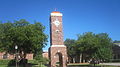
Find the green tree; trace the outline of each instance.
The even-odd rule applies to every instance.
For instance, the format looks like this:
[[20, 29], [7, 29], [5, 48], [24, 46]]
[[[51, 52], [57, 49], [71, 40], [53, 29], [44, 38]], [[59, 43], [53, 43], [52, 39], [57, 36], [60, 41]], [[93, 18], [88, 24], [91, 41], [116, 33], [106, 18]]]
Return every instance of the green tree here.
[[38, 54], [35, 58], [35, 62], [37, 63], [39, 67], [42, 67], [42, 65], [47, 64], [48, 64], [49, 60], [49, 59], [43, 57], [42, 55]]
[[46, 46], [47, 38], [47, 36], [44, 32], [45, 28], [40, 22], [36, 22], [33, 24], [31, 24], [27, 21], [23, 19], [20, 20], [13, 23], [14, 22], [1, 23], [0, 26], [1, 26], [0, 29], [1, 30], [0, 35], [0, 47], [1, 51], [5, 51], [10, 53], [14, 53], [15, 51], [15, 45], [19, 46], [18, 47], [18, 50], [17, 50], [21, 55], [22, 58], [25, 58], [26, 57], [26, 53], [34, 53], [36, 55], [38, 52], [42, 54], [42, 48]]
[[76, 48], [75, 40], [73, 39], [66, 39], [65, 42], [64, 42], [67, 47], [68, 60], [69, 64], [71, 62], [75, 62], [76, 51], [75, 47]]
[[9, 37], [8, 34], [9, 34], [9, 30], [8, 29], [12, 28], [13, 24], [9, 22], [6, 23], [0, 23], [0, 51], [8, 51], [7, 48], [10, 48], [6, 45], [8, 44], [9, 46], [10, 42], [9, 44], [10, 40], [7, 38], [5, 37]]
[[108, 35], [107, 33], [99, 33], [101, 34], [96, 34], [96, 38], [98, 39], [99, 45], [98, 43], [99, 47], [98, 45], [97, 50], [93, 55], [94, 57], [100, 59], [101, 60], [110, 61], [110, 59], [111, 59], [113, 55], [111, 54], [113, 53], [112, 48], [112, 40]]
[[[95, 36], [96, 35], [91, 32], [85, 32], [87, 33], [83, 33], [83, 35], [78, 35], [77, 45], [79, 47], [77, 48], [79, 52], [80, 50], [80, 62], [85, 62], [86, 58], [88, 59], [91, 58], [92, 52], [93, 54], [96, 50], [97, 44], [97, 40]], [[83, 59], [82, 60], [82, 58], [83, 58]]]
[[111, 50], [112, 46], [112, 41], [110, 37], [109, 37], [107, 33], [105, 33], [95, 34], [91, 32], [87, 32], [82, 35], [80, 35], [78, 36], [77, 45], [77, 51], [80, 51], [80, 56], [81, 58], [79, 59], [83, 59], [80, 61], [84, 62], [87, 61], [92, 58], [94, 57], [95, 58], [101, 60], [108, 60], [112, 58], [112, 48]]
[[120, 41], [118, 40], [116, 40], [112, 43], [120, 43]]

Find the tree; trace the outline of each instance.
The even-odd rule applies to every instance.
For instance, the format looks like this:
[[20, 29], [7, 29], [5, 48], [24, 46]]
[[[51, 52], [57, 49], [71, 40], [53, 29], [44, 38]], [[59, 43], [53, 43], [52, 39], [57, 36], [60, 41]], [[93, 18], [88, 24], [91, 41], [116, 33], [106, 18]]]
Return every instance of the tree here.
[[120, 43], [120, 41], [116, 40], [112, 43]]
[[67, 47], [68, 60], [69, 63], [72, 62], [76, 63], [75, 62], [76, 51], [75, 47], [76, 48], [75, 40], [73, 39], [66, 39], [65, 42], [64, 42]]
[[111, 61], [109, 60], [111, 59], [113, 55], [111, 54], [113, 53], [112, 48], [112, 40], [108, 35], [107, 33], [99, 33], [101, 34], [96, 34], [96, 38], [98, 39], [99, 44], [98, 45], [100, 46], [97, 47], [97, 51], [95, 52], [93, 56], [98, 59], [103, 61], [103, 60], [107, 61]]
[[40, 22], [36, 22], [33, 24], [31, 24], [27, 21], [23, 19], [22, 18], [21, 20], [13, 22], [1, 23], [0, 26], [1, 26], [0, 29], [1, 30], [0, 35], [0, 47], [1, 51], [5, 51], [9, 53], [14, 53], [15, 51], [15, 45], [19, 46], [18, 47], [18, 50], [17, 51], [21, 54], [21, 58], [25, 58], [27, 53], [34, 53], [35, 56], [37, 53], [43, 54], [42, 53], [42, 48], [46, 46], [47, 38], [47, 36], [44, 32], [45, 28]]
[[77, 45], [78, 47], [77, 46], [77, 51], [80, 51], [80, 54], [82, 57], [81, 56], [82, 62], [90, 60], [91, 58], [95, 58], [101, 60], [108, 60], [112, 58], [112, 48], [111, 50], [112, 46], [112, 41], [110, 37], [109, 38], [107, 33], [105, 33], [95, 34], [91, 32], [87, 32], [82, 35], [78, 35]]
[[[83, 35], [78, 35], [77, 46], [80, 46], [76, 49], [78, 49], [79, 52], [80, 50], [80, 55], [81, 59], [80, 57], [80, 62], [84, 62], [87, 61], [86, 58], [88, 59], [91, 58], [92, 52], [93, 54], [96, 50], [97, 44], [97, 39], [95, 38], [95, 34], [94, 34], [91, 32], [85, 32], [87, 33], [83, 33]], [[82, 60], [82, 58], [83, 58], [83, 59]]]
[[5, 48], [9, 48], [6, 46], [10, 44], [9, 42], [11, 41], [7, 39], [9, 38], [6, 37], [10, 37], [8, 35], [9, 32], [8, 29], [12, 28], [13, 24], [12, 26], [12, 23], [7, 22], [7, 23], [2, 24], [4, 23], [0, 23], [0, 51], [4, 51], [8, 49]]

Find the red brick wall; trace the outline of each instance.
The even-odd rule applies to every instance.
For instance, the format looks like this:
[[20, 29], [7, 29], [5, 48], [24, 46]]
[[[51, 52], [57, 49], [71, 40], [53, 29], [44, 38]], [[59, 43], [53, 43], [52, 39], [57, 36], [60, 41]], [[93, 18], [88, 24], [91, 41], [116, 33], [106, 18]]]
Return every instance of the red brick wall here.
[[43, 57], [48, 59], [49, 57], [48, 56], [48, 52], [43, 52], [42, 55]]
[[[7, 58], [6, 59], [14, 59], [15, 58], [15, 54], [7, 54]], [[33, 54], [27, 54], [26, 57], [26, 59], [31, 60], [33, 60]], [[3, 57], [5, 53], [6, 52], [0, 52], [0, 59], [4, 59]]]
[[[7, 58], [6, 59], [14, 59], [14, 55], [10, 54], [7, 54]], [[6, 52], [0, 52], [0, 59], [4, 59], [3, 57], [5, 53]]]
[[33, 60], [33, 54], [27, 54], [26, 57], [26, 59]]
[[[62, 16], [52, 16], [50, 17], [51, 21], [50, 19], [51, 32], [50, 31], [51, 37], [51, 45], [63, 45], [64, 44], [63, 37], [62, 23]], [[57, 18], [60, 22], [60, 24], [57, 28], [54, 23], [56, 19]], [[55, 30], [60, 30], [58, 32]]]

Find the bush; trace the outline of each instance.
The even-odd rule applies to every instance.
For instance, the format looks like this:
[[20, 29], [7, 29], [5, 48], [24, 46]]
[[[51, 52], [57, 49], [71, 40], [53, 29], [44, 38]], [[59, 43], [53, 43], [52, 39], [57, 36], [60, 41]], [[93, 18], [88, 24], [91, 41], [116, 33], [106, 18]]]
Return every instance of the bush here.
[[0, 65], [8, 65], [11, 60], [0, 60]]
[[45, 64], [49, 62], [49, 59], [45, 58], [41, 55], [40, 54], [36, 56], [35, 59], [38, 63], [40, 63]]
[[19, 62], [19, 64], [24, 65], [28, 63], [28, 60], [26, 59], [21, 59]]
[[[10, 60], [0, 60], [0, 65], [4, 65], [13, 66], [16, 64], [16, 60], [14, 59]], [[21, 64], [27, 64], [27, 59], [22, 59], [22, 60], [17, 63]]]
[[16, 64], [16, 60], [14, 59], [12, 60], [10, 60], [8, 64], [8, 66], [12, 66]]

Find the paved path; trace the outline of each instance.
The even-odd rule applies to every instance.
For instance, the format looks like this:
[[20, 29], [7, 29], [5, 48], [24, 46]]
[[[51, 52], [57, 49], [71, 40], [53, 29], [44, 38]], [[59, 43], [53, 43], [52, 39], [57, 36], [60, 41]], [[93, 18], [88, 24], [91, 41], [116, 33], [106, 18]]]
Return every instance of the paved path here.
[[99, 63], [102, 65], [109, 65], [120, 66], [120, 63]]

